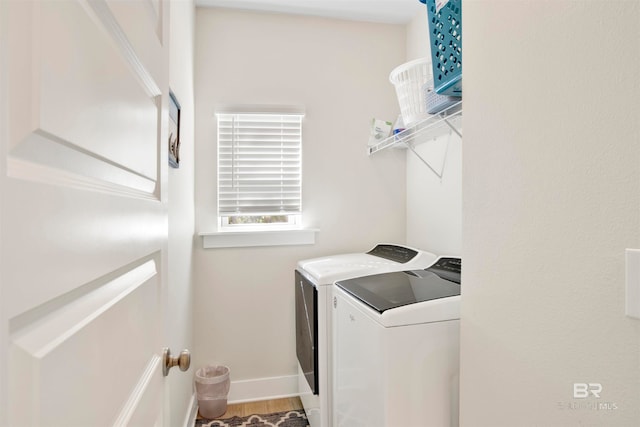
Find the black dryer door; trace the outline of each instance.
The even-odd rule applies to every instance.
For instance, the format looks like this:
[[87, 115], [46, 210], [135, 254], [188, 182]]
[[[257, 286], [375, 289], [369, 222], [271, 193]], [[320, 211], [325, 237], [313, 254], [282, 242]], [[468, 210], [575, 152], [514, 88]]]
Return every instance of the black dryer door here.
[[318, 332], [317, 321], [317, 291], [316, 287], [296, 270], [295, 272], [296, 342], [296, 348], [297, 356], [300, 366], [313, 393], [318, 395], [318, 340], [317, 336]]

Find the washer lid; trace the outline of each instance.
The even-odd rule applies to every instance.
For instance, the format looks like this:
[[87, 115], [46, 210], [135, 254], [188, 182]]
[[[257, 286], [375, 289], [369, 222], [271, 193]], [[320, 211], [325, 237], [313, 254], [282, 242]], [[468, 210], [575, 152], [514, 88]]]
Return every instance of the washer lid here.
[[336, 285], [381, 314], [388, 310], [412, 304], [460, 295], [460, 274], [461, 260], [457, 258], [440, 258], [433, 266], [426, 269], [378, 274], [346, 280], [337, 281]]
[[437, 259], [436, 255], [429, 252], [415, 250], [401, 246], [381, 244], [377, 246], [368, 253], [358, 253], [344, 254], [298, 261], [298, 270], [316, 285], [330, 285], [337, 281], [379, 273], [426, 268], [434, 263]]

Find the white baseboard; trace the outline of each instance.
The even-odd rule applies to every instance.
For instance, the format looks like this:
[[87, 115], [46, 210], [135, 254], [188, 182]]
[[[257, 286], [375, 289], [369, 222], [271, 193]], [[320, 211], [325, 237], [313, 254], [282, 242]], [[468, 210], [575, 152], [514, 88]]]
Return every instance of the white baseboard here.
[[263, 378], [248, 380], [232, 381], [228, 398], [228, 403], [238, 403], [263, 400], [273, 399], [296, 396], [298, 395], [298, 376], [296, 375], [276, 377]]

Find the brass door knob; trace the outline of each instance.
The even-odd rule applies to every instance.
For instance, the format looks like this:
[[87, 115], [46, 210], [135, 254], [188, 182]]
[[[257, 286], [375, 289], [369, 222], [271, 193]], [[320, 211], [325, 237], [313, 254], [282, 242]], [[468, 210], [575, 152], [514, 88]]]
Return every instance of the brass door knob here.
[[179, 356], [172, 358], [170, 350], [168, 347], [163, 349], [163, 376], [167, 376], [171, 367], [175, 366], [179, 367], [181, 371], [186, 371], [190, 366], [190, 352], [186, 349], [180, 352]]

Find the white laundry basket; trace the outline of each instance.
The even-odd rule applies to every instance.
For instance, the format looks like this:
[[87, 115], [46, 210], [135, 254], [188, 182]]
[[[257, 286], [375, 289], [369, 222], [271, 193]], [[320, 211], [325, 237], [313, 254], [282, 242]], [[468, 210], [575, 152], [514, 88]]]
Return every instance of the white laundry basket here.
[[224, 366], [206, 366], [197, 370], [195, 374], [195, 385], [200, 415], [208, 419], [213, 419], [225, 414], [227, 407], [227, 398], [230, 387], [229, 367]]
[[424, 85], [432, 79], [431, 61], [427, 58], [422, 58], [408, 62], [397, 67], [390, 73], [389, 80], [395, 87], [398, 100], [403, 120], [406, 127], [408, 127], [420, 120], [429, 116], [426, 110], [426, 105], [425, 94], [423, 89]]

